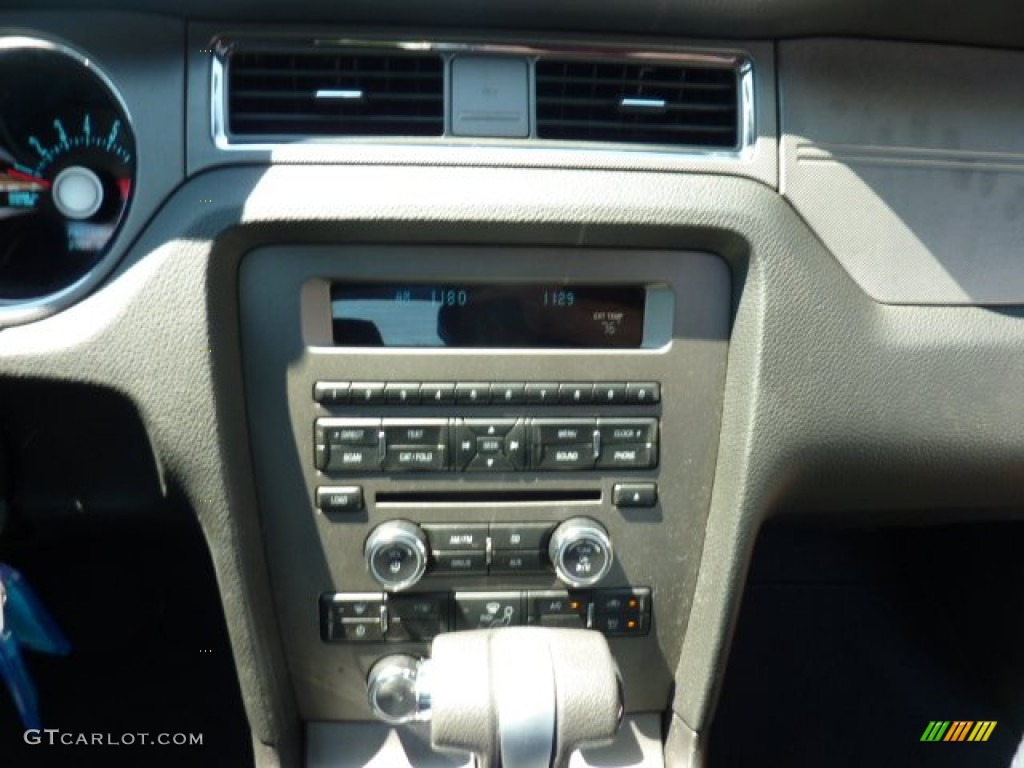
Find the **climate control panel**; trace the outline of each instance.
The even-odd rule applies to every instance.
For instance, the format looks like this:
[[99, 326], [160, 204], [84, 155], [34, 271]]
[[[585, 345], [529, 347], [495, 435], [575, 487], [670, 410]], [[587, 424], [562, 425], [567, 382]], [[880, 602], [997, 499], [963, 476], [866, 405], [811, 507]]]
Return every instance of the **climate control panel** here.
[[598, 630], [609, 636], [645, 636], [651, 627], [652, 599], [650, 588], [625, 588], [588, 590], [465, 591], [406, 594], [368, 593], [327, 593], [320, 597], [320, 632], [322, 642], [334, 643], [428, 642], [442, 632], [530, 625]]

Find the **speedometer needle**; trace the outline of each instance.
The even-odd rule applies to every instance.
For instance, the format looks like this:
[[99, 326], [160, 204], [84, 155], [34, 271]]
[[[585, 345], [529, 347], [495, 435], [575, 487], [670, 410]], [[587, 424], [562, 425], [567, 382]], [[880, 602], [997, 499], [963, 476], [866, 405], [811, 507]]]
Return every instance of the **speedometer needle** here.
[[25, 173], [9, 167], [6, 172], [9, 177], [23, 181], [30, 182], [41, 186], [47, 189], [50, 189], [52, 185], [50, 181], [30, 174]]

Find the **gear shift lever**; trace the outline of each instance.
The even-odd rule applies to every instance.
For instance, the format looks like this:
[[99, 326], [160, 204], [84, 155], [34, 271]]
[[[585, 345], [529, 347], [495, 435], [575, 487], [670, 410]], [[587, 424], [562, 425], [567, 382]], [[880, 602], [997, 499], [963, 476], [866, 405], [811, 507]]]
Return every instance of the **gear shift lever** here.
[[443, 634], [434, 639], [431, 659], [419, 660], [403, 654], [386, 657], [373, 666], [368, 679], [370, 704], [380, 718], [392, 723], [431, 720], [431, 743], [436, 749], [470, 751], [478, 757], [481, 768], [564, 768], [572, 752], [583, 746], [612, 739], [622, 718], [622, 694], [617, 671], [604, 636], [594, 631], [532, 627], [516, 627]]

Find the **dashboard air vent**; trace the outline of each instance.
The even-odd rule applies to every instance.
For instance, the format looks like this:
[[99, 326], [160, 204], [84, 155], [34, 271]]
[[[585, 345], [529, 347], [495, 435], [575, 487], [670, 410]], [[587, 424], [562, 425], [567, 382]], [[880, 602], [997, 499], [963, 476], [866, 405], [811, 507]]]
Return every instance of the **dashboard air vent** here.
[[440, 55], [367, 50], [292, 52], [238, 50], [230, 54], [227, 66], [228, 96], [228, 130], [235, 138], [307, 136], [441, 136], [444, 131], [444, 63]]
[[538, 137], [543, 139], [671, 145], [727, 150], [737, 149], [739, 141], [738, 72], [733, 68], [686, 65], [566, 59], [540, 59], [536, 65], [536, 124]]

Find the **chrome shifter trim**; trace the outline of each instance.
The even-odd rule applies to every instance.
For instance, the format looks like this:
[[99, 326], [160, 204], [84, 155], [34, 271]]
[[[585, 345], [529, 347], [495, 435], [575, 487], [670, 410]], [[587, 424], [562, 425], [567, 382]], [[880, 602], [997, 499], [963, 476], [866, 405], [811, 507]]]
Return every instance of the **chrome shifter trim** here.
[[550, 768], [554, 750], [556, 706], [554, 673], [547, 637], [542, 633], [497, 631], [492, 638], [491, 658], [498, 661], [492, 668], [502, 768]]

